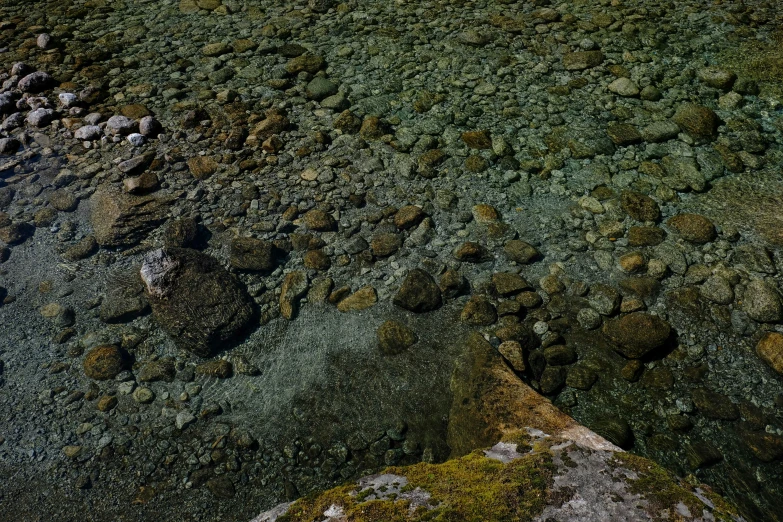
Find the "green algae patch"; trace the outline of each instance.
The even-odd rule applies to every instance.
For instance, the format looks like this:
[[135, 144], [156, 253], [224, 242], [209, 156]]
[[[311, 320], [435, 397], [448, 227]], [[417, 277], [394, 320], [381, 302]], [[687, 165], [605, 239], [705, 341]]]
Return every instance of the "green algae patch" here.
[[683, 484], [677, 477], [654, 462], [639, 456], [628, 453], [616, 453], [614, 457], [616, 465], [637, 473], [637, 479], [626, 479], [630, 492], [641, 496], [648, 501], [649, 505], [646, 509], [655, 521], [664, 521], [673, 520], [671, 511], [672, 507], [681, 504], [687, 508], [693, 516], [700, 516], [705, 509], [711, 512], [717, 521], [733, 522], [740, 513], [721, 497], [713, 493], [705, 486], [700, 493], [712, 503], [714, 507], [710, 507], [697, 497], [687, 484]]
[[555, 467], [549, 452], [529, 454], [506, 464], [485, 457], [479, 450], [458, 459], [439, 464], [420, 463], [409, 467], [392, 467], [383, 472], [404, 477], [409, 481], [402, 491], [411, 492], [418, 489], [429, 494], [428, 507], [420, 505], [411, 509], [410, 500], [394, 499], [362, 501], [366, 496], [353, 485], [345, 485], [320, 494], [311, 495], [295, 502], [279, 520], [287, 522], [306, 522], [323, 520], [325, 512], [333, 506], [341, 506], [346, 520], [352, 522], [384, 522], [415, 521], [450, 522], [484, 522], [490, 513], [494, 522], [532, 520], [545, 509]]
[[736, 37], [736, 44], [720, 53], [717, 60], [720, 65], [731, 69], [741, 77], [752, 79], [760, 83], [761, 94], [774, 98], [783, 103], [783, 29], [778, 29], [771, 36], [770, 41], [763, 41], [752, 38]]

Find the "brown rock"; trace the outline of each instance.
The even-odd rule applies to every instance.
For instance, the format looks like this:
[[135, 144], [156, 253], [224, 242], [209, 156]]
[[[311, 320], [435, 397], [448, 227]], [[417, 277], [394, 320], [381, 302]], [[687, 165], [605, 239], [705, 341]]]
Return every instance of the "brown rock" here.
[[226, 348], [250, 323], [255, 314], [254, 306], [244, 287], [225, 270], [217, 260], [196, 250], [177, 248], [151, 250], [145, 255], [140, 274], [145, 284], [145, 292], [157, 323], [166, 331], [179, 346], [203, 357], [210, 356], [214, 350]]
[[371, 242], [371, 248], [374, 255], [378, 257], [387, 257], [397, 252], [402, 245], [402, 238], [399, 234], [391, 233], [381, 233], [374, 236]]
[[626, 213], [631, 217], [639, 221], [657, 221], [660, 217], [660, 210], [657, 203], [650, 197], [635, 191], [624, 191], [621, 195], [621, 206]]
[[502, 296], [507, 296], [516, 294], [523, 290], [530, 289], [533, 287], [521, 276], [519, 274], [504, 272], [492, 274], [492, 284], [498, 294]]
[[379, 347], [382, 354], [389, 355], [395, 355], [407, 349], [418, 341], [418, 338], [414, 331], [405, 325], [396, 321], [390, 320], [383, 323], [378, 329], [377, 334]]
[[258, 271], [268, 271], [274, 269], [273, 251], [271, 243], [259, 239], [253, 238], [238, 237], [231, 240], [229, 262], [231, 266], [239, 270]]
[[195, 371], [196, 374], [203, 375], [209, 377], [214, 377], [223, 379], [231, 377], [233, 374], [233, 365], [229, 361], [222, 359], [217, 359], [200, 364], [196, 366]]
[[510, 260], [522, 264], [527, 264], [539, 258], [540, 254], [536, 248], [528, 243], [520, 240], [509, 240], [504, 246], [504, 251]]
[[399, 209], [395, 215], [394, 222], [398, 229], [407, 230], [416, 226], [423, 220], [426, 215], [420, 207], [413, 205], [408, 205]]
[[169, 209], [170, 199], [158, 198], [151, 196], [136, 196], [125, 194], [115, 188], [103, 187], [95, 192], [91, 198], [92, 207], [91, 220], [96, 241], [102, 246], [112, 247], [129, 246], [134, 245], [146, 237], [148, 233], [164, 221]]
[[677, 231], [684, 240], [699, 244], [703, 244], [712, 241], [716, 238], [717, 234], [716, 230], [712, 222], [706, 217], [696, 214], [684, 213], [686, 214], [680, 214], [671, 218], [667, 221], [667, 225]]
[[629, 245], [633, 247], [646, 246], [654, 246], [662, 243], [665, 238], [665, 232], [661, 229], [657, 227], [645, 227], [635, 226], [629, 228], [628, 237]]
[[337, 309], [342, 312], [358, 311], [366, 309], [371, 307], [377, 303], [377, 294], [374, 288], [368, 285], [358, 290], [354, 293], [341, 300], [337, 305]]
[[456, 247], [453, 252], [454, 257], [459, 261], [477, 263], [486, 259], [489, 255], [486, 249], [480, 244], [473, 242], [465, 242]]
[[100, 345], [89, 351], [85, 357], [83, 364], [84, 370], [87, 377], [97, 380], [105, 380], [112, 379], [125, 369], [127, 361], [123, 352], [119, 347], [112, 345]]
[[325, 67], [326, 63], [323, 57], [319, 55], [308, 54], [304, 54], [293, 58], [286, 64], [286, 70], [290, 75], [295, 75], [303, 71], [313, 74], [317, 73], [320, 70]]
[[703, 106], [690, 103], [686, 103], [679, 107], [672, 119], [682, 130], [695, 138], [700, 138], [711, 139], [717, 136], [717, 132], [720, 122], [718, 116], [710, 109]]
[[189, 159], [187, 162], [189, 169], [194, 178], [201, 180], [208, 178], [218, 170], [218, 163], [213, 158], [206, 156], [196, 156]]
[[293, 319], [298, 309], [299, 301], [305, 294], [309, 287], [309, 282], [306, 274], [301, 271], [294, 271], [287, 274], [282, 284], [279, 302], [281, 315], [286, 319], [290, 320]]
[[756, 347], [756, 354], [777, 373], [783, 376], [783, 334], [776, 332], [767, 332], [759, 341]]
[[465, 305], [460, 316], [461, 321], [467, 324], [475, 326], [487, 326], [493, 324], [497, 321], [497, 313], [493, 304], [483, 296], [472, 296]]
[[492, 145], [490, 134], [488, 130], [481, 130], [477, 131], [469, 131], [462, 133], [461, 138], [469, 148], [476, 149], [490, 149]]
[[640, 143], [642, 141], [642, 137], [639, 131], [633, 126], [629, 124], [621, 124], [610, 125], [607, 129], [607, 133], [612, 141], [617, 145], [624, 146]]
[[103, 395], [97, 402], [96, 406], [99, 411], [105, 412], [109, 411], [117, 406], [118, 402], [116, 396]]
[[305, 224], [310, 230], [319, 231], [333, 231], [336, 227], [336, 221], [330, 214], [319, 209], [312, 209], [304, 214], [303, 218], [302, 218]]
[[430, 274], [423, 270], [419, 269], [412, 269], [407, 275], [393, 301], [396, 306], [418, 313], [428, 312], [436, 309], [440, 307], [442, 303], [442, 297], [440, 289]]
[[604, 58], [602, 51], [578, 51], [576, 52], [570, 52], [563, 55], [563, 65], [566, 70], [582, 70], [598, 66], [603, 62]]
[[524, 372], [526, 367], [525, 365], [522, 346], [519, 342], [513, 341], [505, 341], [498, 346], [498, 351], [514, 370], [520, 372]]
[[303, 257], [303, 263], [305, 268], [319, 270], [328, 270], [331, 265], [331, 261], [328, 255], [322, 249], [308, 250]]
[[634, 312], [617, 319], [605, 322], [603, 330], [604, 334], [616, 344], [619, 352], [626, 357], [637, 359], [663, 345], [670, 335], [671, 328], [667, 322], [657, 316], [642, 312]]

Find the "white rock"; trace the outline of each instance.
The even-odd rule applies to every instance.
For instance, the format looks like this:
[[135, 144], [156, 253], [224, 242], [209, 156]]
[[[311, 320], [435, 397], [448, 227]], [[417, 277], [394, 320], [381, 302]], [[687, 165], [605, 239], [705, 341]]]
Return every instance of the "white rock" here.
[[70, 108], [74, 106], [78, 102], [78, 98], [75, 94], [71, 93], [60, 93], [58, 96], [59, 101], [62, 106], [66, 108]]
[[74, 134], [74, 138], [84, 141], [91, 141], [99, 139], [103, 136], [103, 131], [99, 126], [95, 125], [85, 125], [76, 130]]
[[133, 147], [138, 147], [144, 144], [146, 138], [142, 134], [138, 133], [132, 133], [127, 136], [127, 140]]

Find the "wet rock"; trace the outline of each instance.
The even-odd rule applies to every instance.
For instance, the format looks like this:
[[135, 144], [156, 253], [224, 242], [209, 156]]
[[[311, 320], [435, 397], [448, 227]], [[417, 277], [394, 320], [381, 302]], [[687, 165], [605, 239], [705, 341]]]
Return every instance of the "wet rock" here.
[[679, 233], [682, 238], [693, 243], [702, 244], [710, 242], [716, 238], [717, 234], [715, 227], [709, 219], [703, 216], [696, 214], [682, 213], [667, 220], [667, 225]]
[[197, 365], [194, 372], [199, 375], [224, 379], [233, 376], [233, 366], [229, 361], [222, 359], [219, 359], [210, 361]]
[[195, 416], [191, 413], [187, 411], [182, 411], [177, 414], [175, 418], [175, 425], [177, 429], [182, 430], [196, 421]]
[[570, 52], [563, 55], [563, 65], [566, 70], [582, 70], [598, 66], [603, 62], [604, 58], [603, 53], [597, 50], [592, 50], [588, 51], [582, 51]]
[[125, 136], [138, 131], [138, 123], [135, 121], [125, 116], [120, 115], [116, 115], [109, 118], [106, 123], [106, 130], [113, 135]]
[[336, 230], [337, 224], [332, 215], [319, 209], [313, 209], [304, 214], [302, 219], [308, 229], [315, 231], [322, 231], [326, 232]]
[[565, 368], [548, 366], [544, 370], [539, 380], [539, 386], [542, 394], [547, 395], [552, 395], [558, 392], [565, 384], [567, 373]]
[[617, 417], [605, 417], [597, 420], [591, 424], [591, 429], [614, 444], [624, 449], [629, 449], [633, 446], [634, 438], [633, 433], [628, 423], [624, 419]]
[[272, 244], [268, 242], [254, 238], [237, 237], [231, 240], [230, 245], [230, 253], [229, 262], [231, 266], [239, 270], [256, 271], [269, 271], [274, 268], [273, 249]]
[[516, 294], [523, 290], [532, 288], [532, 286], [523, 278], [518, 274], [502, 272], [493, 274], [492, 279], [492, 285], [497, 293], [502, 296], [507, 296]]
[[85, 125], [77, 129], [74, 133], [74, 138], [79, 140], [86, 141], [92, 141], [100, 139], [104, 135], [103, 131], [100, 126], [94, 125]]
[[769, 323], [783, 321], [783, 303], [780, 295], [776, 288], [769, 283], [759, 279], [753, 279], [747, 286], [745, 290], [742, 308], [752, 320]]
[[783, 458], [783, 439], [777, 435], [765, 432], [742, 431], [741, 436], [742, 441], [761, 462], [772, 462]]
[[618, 319], [606, 322], [603, 329], [604, 334], [615, 344], [618, 351], [626, 357], [635, 359], [640, 358], [663, 345], [671, 333], [671, 328], [667, 322], [657, 316], [642, 312], [633, 312]]
[[729, 91], [738, 77], [732, 72], [716, 67], [707, 67], [699, 70], [697, 73], [699, 80], [712, 87], [725, 91]]
[[651, 143], [658, 143], [677, 138], [680, 131], [679, 125], [671, 121], [657, 121], [659, 122], [654, 122], [642, 128], [640, 132], [644, 141]]
[[29, 112], [26, 118], [27, 123], [34, 127], [41, 128], [50, 124], [53, 120], [55, 115], [53, 109], [39, 108]]
[[503, 341], [498, 347], [499, 352], [512, 368], [516, 371], [521, 372], [525, 371], [526, 365], [525, 367], [523, 348], [519, 342], [515, 341]]
[[553, 345], [544, 349], [543, 353], [548, 365], [555, 366], [562, 366], [572, 364], [577, 361], [577, 353], [572, 347], [565, 345]]
[[162, 131], [162, 127], [160, 123], [154, 116], [149, 115], [142, 117], [139, 121], [139, 132], [142, 136], [149, 137], [156, 137]]
[[323, 57], [319, 55], [307, 54], [302, 54], [291, 59], [286, 65], [286, 70], [290, 75], [295, 75], [303, 71], [311, 74], [315, 74], [321, 69], [325, 67], [326, 63]]
[[19, 149], [21, 147], [21, 143], [17, 139], [13, 138], [0, 138], [0, 154], [7, 155], [15, 154]]
[[164, 229], [163, 238], [165, 246], [170, 247], [188, 247], [192, 245], [196, 238], [198, 233], [198, 224], [194, 218], [183, 218], [169, 221]]
[[340, 301], [337, 306], [338, 310], [342, 312], [358, 311], [373, 307], [377, 302], [377, 294], [374, 288], [368, 285], [358, 290]]
[[493, 304], [485, 296], [472, 296], [465, 305], [460, 316], [460, 320], [465, 323], [474, 326], [487, 326], [493, 324], [497, 321], [497, 312]]
[[600, 314], [606, 316], [612, 315], [618, 311], [620, 305], [621, 297], [618, 291], [611, 286], [599, 283], [596, 283], [590, 287], [588, 298], [591, 307]]
[[378, 342], [381, 353], [388, 355], [394, 355], [403, 352], [418, 341], [418, 337], [412, 329], [397, 321], [390, 320], [383, 323], [377, 330]]
[[656, 246], [663, 242], [665, 238], [665, 232], [661, 229], [657, 227], [644, 227], [637, 226], [633, 227], [630, 227], [628, 234], [628, 241], [629, 245], [634, 247], [645, 246]]
[[640, 91], [639, 87], [631, 79], [624, 77], [616, 79], [607, 86], [609, 91], [623, 97], [634, 97], [639, 95]]
[[218, 168], [218, 164], [212, 157], [206, 156], [195, 156], [187, 161], [188, 168], [193, 177], [199, 180], [203, 180], [208, 178], [216, 172]]
[[478, 131], [469, 131], [462, 133], [461, 138], [468, 147], [474, 149], [490, 149], [492, 146], [492, 142], [489, 131], [485, 130], [480, 130]]
[[734, 298], [734, 292], [731, 283], [720, 275], [712, 275], [700, 286], [700, 292], [701, 296], [717, 304], [727, 305], [733, 302]]
[[75, 195], [65, 190], [57, 190], [50, 195], [49, 202], [53, 208], [59, 211], [66, 212], [72, 212], [78, 207], [79, 201]]
[[477, 243], [468, 241], [459, 245], [454, 249], [453, 254], [454, 258], [463, 262], [478, 263], [488, 259], [490, 253], [483, 246]]
[[92, 211], [90, 218], [93, 228], [96, 241], [102, 246], [113, 247], [126, 247], [134, 245], [146, 237], [148, 233], [164, 221], [168, 211], [169, 200], [150, 196], [136, 196], [125, 194], [113, 187], [102, 187], [95, 192], [91, 198]]
[[430, 274], [422, 269], [414, 269], [409, 271], [398, 292], [393, 299], [393, 303], [397, 306], [413, 312], [420, 313], [431, 311], [440, 308], [442, 301], [442, 297], [440, 289]]
[[149, 304], [143, 294], [144, 287], [138, 274], [134, 272], [110, 284], [105, 296], [100, 305], [99, 318], [106, 323], [123, 323], [128, 322], [149, 312]]
[[598, 379], [598, 375], [591, 369], [586, 367], [576, 366], [567, 370], [566, 385], [573, 388], [586, 391], [590, 389]]
[[736, 420], [740, 416], [738, 408], [724, 395], [705, 388], [694, 388], [692, 391], [692, 398], [697, 409], [703, 413], [707, 418], [718, 420]]
[[320, 101], [330, 96], [337, 94], [338, 90], [338, 85], [330, 80], [319, 76], [309, 82], [305, 88], [305, 92], [308, 98], [318, 101]]
[[143, 365], [137, 375], [138, 382], [156, 382], [160, 381], [167, 382], [173, 382], [176, 372], [174, 359], [170, 357], [163, 358], [151, 361]]
[[638, 192], [630, 191], [624, 191], [621, 196], [621, 208], [632, 218], [642, 222], [649, 221], [657, 221], [660, 217], [660, 210], [657, 203], [651, 198]]
[[403, 207], [398, 210], [394, 217], [394, 222], [398, 229], [403, 230], [407, 230], [419, 225], [426, 215], [420, 207], [413, 205], [409, 205]]
[[175, 248], [153, 250], [145, 255], [140, 274], [146, 286], [146, 293], [156, 320], [178, 345], [200, 356], [208, 356], [217, 349], [224, 348], [247, 327], [254, 315], [253, 303], [245, 290], [214, 258], [194, 250]]
[[391, 233], [381, 233], [373, 237], [370, 246], [374, 255], [378, 257], [387, 257], [398, 251], [402, 245], [402, 238], [399, 234]]
[[504, 244], [504, 251], [509, 260], [522, 264], [527, 264], [537, 260], [540, 256], [539, 251], [533, 246], [521, 240], [510, 240]]
[[75, 322], [75, 315], [74, 311], [71, 307], [52, 302], [44, 305], [39, 310], [42, 316], [50, 320], [56, 327], [67, 327], [72, 326]]
[[303, 263], [305, 268], [323, 271], [328, 270], [331, 266], [331, 260], [328, 254], [327, 254], [321, 249], [308, 250], [303, 257]]
[[150, 389], [145, 387], [137, 387], [132, 394], [133, 399], [137, 402], [141, 404], [149, 404], [154, 400], [155, 396], [154, 392]]
[[216, 498], [223, 499], [232, 499], [235, 495], [235, 488], [229, 477], [224, 475], [209, 479], [206, 483], [207, 488]]
[[105, 395], [100, 398], [96, 404], [96, 407], [99, 411], [104, 412], [110, 411], [116, 407], [118, 403], [118, 400], [116, 396]]
[[112, 345], [101, 345], [94, 348], [87, 353], [83, 362], [83, 366], [86, 377], [96, 380], [107, 380], [115, 377], [127, 367], [127, 360], [125, 354], [119, 347]]
[[717, 115], [709, 108], [699, 105], [690, 103], [686, 103], [679, 107], [672, 119], [682, 130], [695, 138], [711, 139], [716, 137], [720, 121]]
[[642, 140], [642, 136], [638, 130], [633, 125], [620, 123], [611, 125], [607, 129], [607, 134], [614, 143], [619, 146], [625, 146], [640, 143]]
[[30, 93], [39, 93], [54, 86], [55, 80], [47, 73], [43, 71], [36, 71], [25, 76], [19, 80], [17, 87], [20, 91]]
[[289, 320], [293, 319], [298, 310], [299, 301], [306, 293], [309, 287], [309, 281], [306, 274], [301, 271], [294, 271], [287, 274], [283, 281], [279, 300], [280, 312], [283, 317]]
[[15, 245], [23, 243], [28, 239], [33, 236], [35, 229], [27, 223], [20, 223], [12, 223], [4, 226], [0, 224], [0, 241], [4, 242], [7, 245]]
[[756, 354], [777, 373], [783, 376], [783, 334], [776, 332], [767, 332], [758, 342], [756, 346]]

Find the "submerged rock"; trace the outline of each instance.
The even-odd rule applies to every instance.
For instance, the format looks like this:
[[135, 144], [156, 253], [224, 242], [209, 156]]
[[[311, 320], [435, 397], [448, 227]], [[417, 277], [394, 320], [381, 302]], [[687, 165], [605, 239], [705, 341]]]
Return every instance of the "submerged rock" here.
[[659, 317], [648, 313], [640, 312], [634, 312], [618, 319], [606, 322], [603, 331], [616, 345], [616, 349], [624, 356], [630, 358], [640, 358], [663, 345], [671, 333], [671, 328], [668, 323]]
[[145, 238], [148, 233], [164, 221], [167, 213], [170, 200], [151, 196], [132, 196], [114, 188], [101, 188], [92, 195], [91, 200], [92, 206], [91, 221], [95, 234], [95, 238], [99, 245], [111, 247], [132, 246]]
[[155, 318], [178, 345], [200, 356], [207, 357], [216, 351], [227, 347], [248, 325], [254, 314], [253, 304], [245, 290], [214, 258], [194, 250], [179, 248], [156, 249], [145, 255], [140, 275], [146, 286], [146, 293]]

